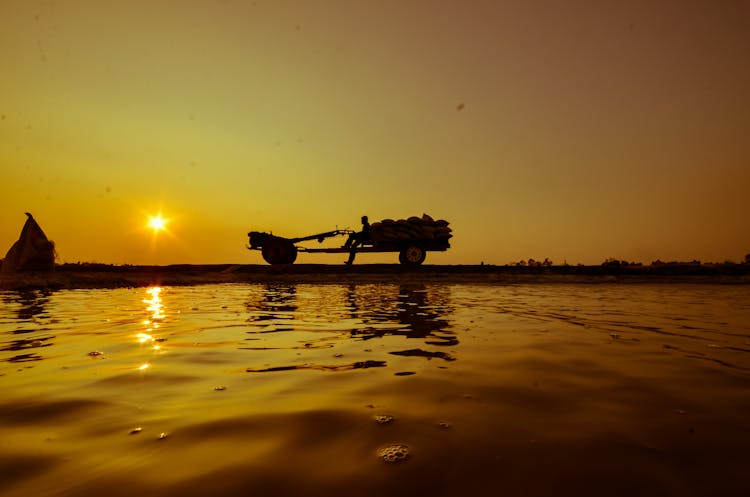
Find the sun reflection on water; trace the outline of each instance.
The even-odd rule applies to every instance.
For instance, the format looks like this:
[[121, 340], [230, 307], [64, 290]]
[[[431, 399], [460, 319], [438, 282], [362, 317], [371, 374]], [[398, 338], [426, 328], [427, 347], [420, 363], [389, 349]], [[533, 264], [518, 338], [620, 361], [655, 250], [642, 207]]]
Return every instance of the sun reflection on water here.
[[[163, 289], [158, 286], [150, 287], [145, 290], [148, 297], [142, 300], [146, 307], [146, 312], [150, 315], [140, 323], [144, 326], [144, 330], [135, 335], [135, 340], [140, 344], [145, 345], [149, 345], [154, 352], [162, 352], [163, 346], [159, 342], [164, 341], [154, 335], [160, 326], [160, 322], [167, 317], [161, 295]], [[137, 370], [144, 371], [152, 367], [148, 361], [137, 366]]]
[[[148, 299], [144, 299], [142, 303], [148, 304], [147, 311], [151, 312], [151, 319], [149, 324], [153, 324], [156, 325], [155, 321], [157, 321], [165, 318], [164, 307], [161, 297], [162, 288], [158, 286], [153, 287], [146, 288], [146, 293], [152, 298]], [[145, 320], [143, 324], [147, 324]]]

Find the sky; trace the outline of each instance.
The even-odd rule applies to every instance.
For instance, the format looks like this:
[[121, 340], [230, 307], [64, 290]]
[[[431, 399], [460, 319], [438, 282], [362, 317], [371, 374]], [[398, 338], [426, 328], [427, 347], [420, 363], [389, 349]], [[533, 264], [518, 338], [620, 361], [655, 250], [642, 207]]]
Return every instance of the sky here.
[[[527, 258], [596, 265], [609, 258], [648, 263], [654, 260], [740, 261], [750, 250], [750, 57], [750, 1], [643, 0], [622, 1], [336, 0], [200, 1], [0, 0], [0, 257], [18, 237], [28, 210], [56, 244], [59, 262], [96, 262], [118, 264], [263, 264], [259, 251], [247, 251], [247, 231], [268, 231], [280, 236], [298, 237], [341, 228], [359, 229], [362, 214], [372, 221], [427, 215], [449, 221], [454, 233], [449, 251], [428, 253], [427, 264], [505, 264]], [[299, 254], [298, 262], [341, 264], [342, 254]], [[147, 227], [148, 217], [162, 212], [168, 230], [156, 233]], [[396, 254], [365, 254], [357, 262], [397, 262]]]

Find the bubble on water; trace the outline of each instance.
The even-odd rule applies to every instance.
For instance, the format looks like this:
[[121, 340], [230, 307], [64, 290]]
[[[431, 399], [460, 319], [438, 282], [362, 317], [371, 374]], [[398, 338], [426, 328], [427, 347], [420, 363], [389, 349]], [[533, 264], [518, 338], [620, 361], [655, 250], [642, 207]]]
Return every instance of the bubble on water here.
[[168, 434], [164, 432], [161, 432], [159, 436], [159, 440], [163, 440], [167, 438], [168, 436]]
[[378, 449], [377, 454], [381, 460], [387, 463], [398, 463], [407, 460], [410, 456], [410, 450], [408, 446], [403, 444], [389, 444], [391, 445], [384, 446]]
[[88, 353], [88, 356], [94, 357], [103, 355], [103, 352], [99, 351], [92, 351]]
[[226, 390], [227, 387], [225, 386], [216, 386], [212, 389], [214, 389], [214, 391], [222, 391]]
[[395, 419], [395, 417], [390, 415], [384, 414], [380, 414], [374, 416], [375, 421], [379, 424], [387, 424], [393, 422]]
[[452, 428], [452, 424], [448, 422], [444, 422], [444, 421], [438, 423], [438, 427], [442, 429], [447, 429], [445, 430]]
[[133, 435], [141, 433], [142, 429], [142, 427], [137, 427], [133, 429], [128, 433], [131, 435]]
[[40, 340], [35, 340], [31, 342], [30, 346], [35, 348], [36, 347], [41, 347], [43, 344], [44, 343]]
[[341, 353], [338, 353], [334, 354], [335, 359], [336, 358], [340, 358], [343, 357], [343, 354]]

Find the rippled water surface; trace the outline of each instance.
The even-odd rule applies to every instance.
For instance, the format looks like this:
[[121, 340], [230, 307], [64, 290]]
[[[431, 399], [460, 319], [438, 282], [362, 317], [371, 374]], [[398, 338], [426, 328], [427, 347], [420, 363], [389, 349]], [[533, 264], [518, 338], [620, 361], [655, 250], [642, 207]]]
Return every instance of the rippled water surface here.
[[236, 285], [0, 293], [0, 494], [9, 495], [523, 495], [747, 495], [750, 483], [750, 303], [748, 286], [696, 285], [313, 285]]

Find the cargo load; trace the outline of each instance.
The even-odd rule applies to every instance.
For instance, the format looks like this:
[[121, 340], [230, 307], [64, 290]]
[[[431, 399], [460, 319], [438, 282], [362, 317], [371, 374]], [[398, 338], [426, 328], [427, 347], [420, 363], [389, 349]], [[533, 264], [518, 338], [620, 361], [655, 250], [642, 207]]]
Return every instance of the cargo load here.
[[371, 224], [370, 229], [370, 237], [373, 242], [431, 240], [447, 242], [452, 236], [452, 231], [447, 220], [435, 220], [427, 214], [423, 214], [421, 217], [413, 216], [406, 219], [393, 220], [391, 219], [385, 219]]

